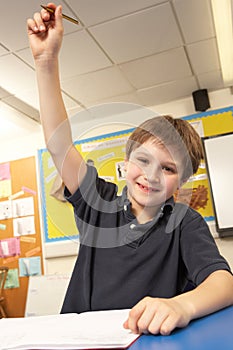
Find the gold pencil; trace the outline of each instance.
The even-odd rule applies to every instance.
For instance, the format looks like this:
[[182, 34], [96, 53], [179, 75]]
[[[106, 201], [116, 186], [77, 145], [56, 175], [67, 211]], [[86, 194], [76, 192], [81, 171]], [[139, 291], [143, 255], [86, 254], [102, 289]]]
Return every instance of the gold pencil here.
[[[64, 14], [62, 14], [62, 17], [67, 20], [73, 23], [78, 25], [79, 23], [79, 21]], [[51, 8], [47, 6], [41, 5], [40, 5], [41, 7], [49, 12], [54, 14], [55, 11]]]

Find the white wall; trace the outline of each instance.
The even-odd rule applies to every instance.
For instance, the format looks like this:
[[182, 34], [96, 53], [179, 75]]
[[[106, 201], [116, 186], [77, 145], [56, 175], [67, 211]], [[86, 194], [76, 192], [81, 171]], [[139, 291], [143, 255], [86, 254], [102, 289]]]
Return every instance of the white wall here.
[[[37, 150], [45, 147], [41, 126], [34, 121], [28, 120], [17, 112], [5, 106], [0, 108], [0, 121], [3, 112], [13, 123], [20, 122], [24, 129], [24, 135], [18, 138], [16, 132], [12, 139], [6, 134], [3, 145], [0, 152], [0, 163], [7, 161], [32, 156], [37, 156]], [[75, 114], [75, 117], [70, 117], [74, 111], [69, 111], [69, 115], [71, 121], [74, 139], [86, 138], [125, 129], [136, 126], [149, 116], [145, 113], [139, 113], [135, 111], [132, 113], [115, 113], [115, 105], [113, 115], [104, 116], [103, 118], [97, 119], [82, 113]], [[192, 98], [185, 99], [157, 106], [153, 106], [148, 113], [153, 113], [170, 114], [176, 117], [180, 117], [190, 115], [195, 113], [194, 106]], [[45, 271], [47, 274], [58, 273], [70, 273], [73, 268], [74, 263], [76, 259], [74, 255], [57, 258], [50, 258], [45, 260]], [[226, 108], [224, 107], [233, 106], [233, 96], [230, 89], [223, 89], [209, 94], [211, 109]], [[215, 239], [222, 253], [228, 260], [233, 269], [233, 257], [231, 252], [233, 251], [233, 238]], [[97, 108], [99, 113], [105, 114], [106, 109], [101, 110]], [[213, 229], [213, 234], [216, 235], [214, 228]], [[77, 119], [79, 122], [77, 128]]]

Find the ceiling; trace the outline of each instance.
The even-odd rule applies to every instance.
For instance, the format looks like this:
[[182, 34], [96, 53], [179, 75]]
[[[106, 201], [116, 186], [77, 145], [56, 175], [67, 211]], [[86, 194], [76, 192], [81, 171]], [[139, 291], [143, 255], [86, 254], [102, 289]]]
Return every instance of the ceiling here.
[[[70, 116], [74, 111], [96, 104], [108, 102], [128, 102], [146, 106], [154, 106], [182, 98], [191, 96], [193, 91], [203, 88], [213, 91], [224, 88], [222, 79], [211, 8], [210, 0], [75, 0], [64, 0], [59, 2], [63, 7], [63, 13], [76, 18], [81, 22], [79, 26], [64, 20], [64, 38], [60, 58], [60, 68], [61, 82], [65, 104]], [[1, 19], [0, 24], [0, 102], [8, 104], [35, 120], [39, 119], [38, 106], [38, 98], [33, 61], [29, 47], [26, 29], [26, 21], [36, 11], [40, 11], [41, 0], [13, 0], [10, 5], [5, 1], [0, 2]]]

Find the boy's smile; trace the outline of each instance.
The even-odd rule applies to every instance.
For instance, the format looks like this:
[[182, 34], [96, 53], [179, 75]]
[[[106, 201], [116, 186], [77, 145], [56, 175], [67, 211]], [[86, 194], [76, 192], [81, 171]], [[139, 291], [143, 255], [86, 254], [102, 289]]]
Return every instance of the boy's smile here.
[[159, 191], [155, 188], [154, 188], [142, 185], [143, 184], [138, 183], [137, 185], [141, 188], [140, 189], [146, 193], [154, 192]]
[[172, 196], [179, 186], [180, 182], [181, 164], [181, 158], [180, 160], [176, 153], [176, 159], [174, 159], [175, 153], [173, 148], [173, 155], [170, 154], [169, 150], [152, 138], [145, 142], [145, 143], [134, 150], [130, 155], [130, 159], [125, 161], [126, 169], [126, 180], [128, 188], [128, 195], [132, 205], [132, 209], [136, 217], [143, 211], [148, 217], [152, 218], [161, 207], [166, 200]]

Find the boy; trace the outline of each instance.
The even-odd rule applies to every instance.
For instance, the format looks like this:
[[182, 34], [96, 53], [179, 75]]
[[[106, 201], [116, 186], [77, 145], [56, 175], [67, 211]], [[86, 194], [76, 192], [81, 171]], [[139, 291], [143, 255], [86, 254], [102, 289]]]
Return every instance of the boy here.
[[[169, 117], [157, 117], [145, 122], [131, 135], [126, 148], [125, 175], [127, 185], [121, 196], [117, 196], [116, 186], [99, 178], [94, 167], [87, 165], [72, 143], [70, 127], [62, 99], [59, 79], [58, 56], [62, 41], [63, 31], [61, 6], [48, 3], [55, 11], [54, 16], [45, 10], [34, 14], [34, 19], [28, 19], [28, 36], [35, 63], [39, 91], [41, 118], [46, 143], [65, 185], [65, 197], [72, 203], [80, 236], [80, 248], [78, 257], [61, 312], [81, 312], [89, 310], [131, 308], [128, 318], [123, 326], [139, 333], [169, 334], [177, 327], [185, 327], [192, 319], [203, 316], [233, 304], [233, 278], [227, 262], [221, 257], [205, 222], [198, 213], [185, 205], [174, 203], [173, 194], [197, 169], [202, 155], [201, 143], [197, 134], [187, 122]], [[195, 288], [185, 292], [185, 286], [190, 281]]]

